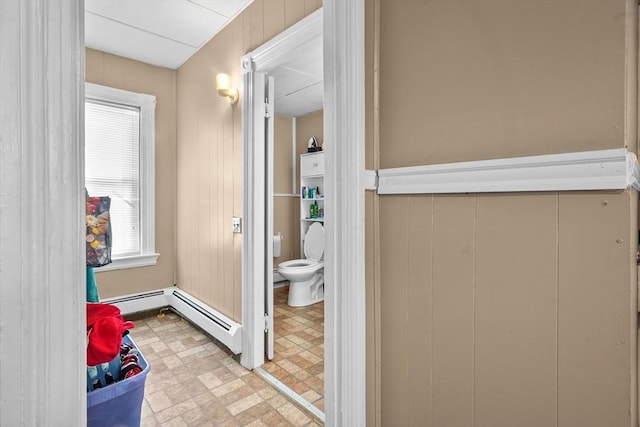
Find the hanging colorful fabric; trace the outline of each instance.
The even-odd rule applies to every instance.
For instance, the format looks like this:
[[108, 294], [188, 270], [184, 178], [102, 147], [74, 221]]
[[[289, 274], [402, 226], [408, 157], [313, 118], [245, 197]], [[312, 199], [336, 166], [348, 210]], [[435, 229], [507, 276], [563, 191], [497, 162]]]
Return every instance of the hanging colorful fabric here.
[[111, 263], [111, 249], [112, 245], [111, 238], [111, 230], [109, 208], [110, 210], [110, 197], [106, 196], [100, 197], [92, 197], [90, 196], [86, 198], [86, 265], [89, 267], [99, 267]]
[[107, 363], [113, 360], [120, 353], [122, 338], [130, 329], [134, 328], [134, 323], [130, 321], [125, 321], [121, 314], [120, 309], [115, 305], [99, 303], [86, 303], [87, 350], [87, 365], [91, 366], [95, 366], [102, 363]]

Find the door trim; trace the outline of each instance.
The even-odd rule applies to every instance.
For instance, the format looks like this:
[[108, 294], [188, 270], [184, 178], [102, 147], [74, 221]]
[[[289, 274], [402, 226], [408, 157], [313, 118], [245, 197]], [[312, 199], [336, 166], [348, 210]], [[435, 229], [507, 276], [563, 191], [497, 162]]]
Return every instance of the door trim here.
[[364, 1], [324, 0], [324, 6], [261, 47], [243, 57], [241, 63], [245, 85], [243, 115], [244, 169], [244, 212], [245, 232], [243, 236], [243, 353], [241, 359], [243, 366], [252, 369], [263, 363], [264, 353], [257, 352], [255, 346], [256, 338], [264, 331], [257, 329], [256, 306], [263, 303], [264, 294], [256, 293], [256, 281], [263, 273], [265, 233], [256, 225], [264, 208], [264, 201], [255, 192], [258, 177], [264, 177], [264, 163], [257, 160], [262, 149], [255, 146], [253, 125], [256, 100], [253, 95], [253, 75], [257, 71], [266, 69], [276, 61], [275, 57], [296, 46], [292, 35], [296, 28], [305, 28], [301, 35], [312, 38], [318, 24], [323, 31], [324, 69], [324, 147], [328, 164], [325, 173], [326, 194], [335, 195], [326, 200], [325, 225], [327, 248], [325, 255], [325, 409], [326, 424], [334, 426], [364, 426], [366, 414], [366, 392], [364, 258], [364, 78]]
[[267, 249], [265, 244], [271, 237], [264, 220], [267, 204], [264, 187], [266, 173], [265, 164], [268, 154], [268, 147], [263, 143], [256, 143], [257, 139], [264, 136], [264, 101], [261, 96], [256, 96], [257, 89], [264, 86], [265, 72], [277, 65], [284, 54], [294, 51], [302, 44], [322, 34], [322, 22], [323, 10], [319, 9], [266, 43], [241, 58], [241, 64], [244, 83], [243, 124], [243, 214], [244, 218], [242, 272], [242, 300], [243, 348], [240, 363], [249, 370], [263, 365], [265, 347], [264, 336], [265, 322], [264, 317], [265, 283], [264, 277], [267, 263]]
[[331, 337], [325, 340], [325, 408], [326, 426], [364, 426], [366, 419], [366, 337], [364, 241], [365, 201], [364, 179], [365, 125], [364, 92], [364, 1], [324, 0], [324, 132], [326, 165], [325, 170], [325, 231], [327, 235], [327, 248], [325, 252], [325, 280], [330, 285], [325, 287], [325, 337]]

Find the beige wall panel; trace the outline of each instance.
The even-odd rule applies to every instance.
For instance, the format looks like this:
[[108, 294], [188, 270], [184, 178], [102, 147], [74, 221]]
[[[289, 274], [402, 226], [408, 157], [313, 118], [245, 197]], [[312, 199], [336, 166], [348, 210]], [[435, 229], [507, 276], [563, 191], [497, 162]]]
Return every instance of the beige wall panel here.
[[378, 417], [380, 400], [379, 391], [379, 370], [377, 362], [379, 355], [379, 337], [380, 333], [379, 326], [379, 293], [378, 278], [376, 272], [378, 267], [376, 262], [378, 237], [377, 229], [378, 223], [378, 196], [372, 191], [366, 191], [365, 196], [365, 283], [366, 287], [365, 294], [366, 301], [365, 305], [366, 315], [366, 414], [367, 426], [371, 427], [380, 426], [380, 421]]
[[595, 193], [561, 194], [559, 208], [559, 283], [558, 426], [631, 426], [631, 414], [637, 410], [635, 401], [631, 403], [631, 387], [636, 381], [629, 376], [635, 370], [636, 356], [635, 339], [637, 309], [635, 284], [632, 283], [629, 265], [637, 250], [628, 243], [635, 242], [637, 237], [630, 238], [630, 232], [637, 233], [636, 229], [630, 230], [631, 221], [630, 194], [626, 191], [618, 193]]
[[250, 14], [250, 25], [251, 33], [250, 43], [246, 52], [247, 53], [262, 45], [265, 40], [264, 35], [264, 0], [254, 0], [252, 4], [247, 9]]
[[305, 8], [304, 1], [298, 0], [285, 0], [285, 27], [287, 28], [291, 26], [296, 23], [305, 16]]
[[104, 82], [104, 52], [95, 50], [87, 48], [85, 51], [85, 71], [86, 81], [99, 82]]
[[276, 115], [274, 125], [274, 170], [273, 189], [274, 193], [283, 193], [288, 194], [293, 192], [292, 184], [293, 162], [293, 150], [292, 119], [281, 115]]
[[264, 40], [265, 42], [271, 39], [285, 29], [285, 0], [264, 0]]
[[97, 274], [96, 278], [101, 298], [105, 298], [147, 291], [170, 286], [175, 283], [176, 259], [175, 254], [176, 198], [176, 166], [175, 162], [176, 140], [176, 72], [90, 49], [86, 49], [86, 81], [125, 90], [149, 94], [156, 96], [156, 205], [156, 251], [160, 254], [157, 265], [149, 267], [103, 272], [96, 269]]
[[638, 404], [639, 400], [639, 395], [638, 390], [640, 377], [638, 358], [639, 357], [638, 348], [638, 319], [635, 315], [638, 311], [638, 288], [639, 278], [638, 273], [640, 268], [637, 261], [637, 250], [639, 243], [639, 231], [638, 214], [639, 194], [635, 191], [630, 191], [630, 237], [628, 241], [630, 255], [628, 261], [629, 270], [631, 274], [629, 278], [630, 292], [630, 307], [631, 327], [629, 328], [631, 357], [630, 358], [630, 420], [630, 424], [634, 426], [639, 424]]
[[377, 169], [377, 154], [375, 151], [375, 140], [377, 129], [376, 105], [374, 97], [376, 93], [374, 89], [374, 79], [377, 72], [376, 66], [377, 54], [375, 50], [377, 48], [376, 37], [376, 19], [378, 18], [375, 14], [375, 0], [365, 0], [365, 74], [364, 78], [365, 90], [365, 169]]
[[273, 259], [273, 267], [277, 268], [278, 264], [289, 260], [301, 258], [300, 245], [300, 223], [299, 210], [300, 202], [297, 197], [274, 197], [274, 221], [273, 228], [275, 236], [281, 232], [283, 239], [281, 249], [282, 251], [281, 256]]
[[322, 7], [322, 0], [303, 0], [304, 2], [305, 12], [305, 16], [310, 14], [319, 8]]
[[[227, 117], [222, 126], [223, 134], [223, 140], [230, 143], [223, 143], [224, 153], [224, 158], [230, 160], [228, 164], [225, 163], [223, 184], [224, 186], [224, 212], [222, 220], [220, 222], [222, 229], [230, 229], [229, 222], [234, 217], [234, 197], [240, 197], [234, 193], [234, 176], [235, 170], [241, 169], [241, 165], [234, 165], [233, 160], [233, 139], [233, 113], [231, 108], [229, 108]], [[241, 299], [241, 290], [234, 289], [234, 276], [241, 273], [241, 265], [236, 268], [225, 268], [223, 279], [225, 294], [224, 305], [230, 308], [232, 317], [240, 318], [241, 314], [233, 312], [234, 305], [234, 298]], [[233, 232], [223, 232], [224, 236], [223, 247], [224, 247], [223, 256], [224, 265], [233, 265], [234, 256], [232, 250], [234, 242]]]
[[407, 197], [396, 196], [380, 198], [380, 257], [381, 269], [380, 284], [381, 358], [379, 362], [381, 366], [381, 426], [408, 426], [408, 405], [409, 399], [407, 386], [408, 376], [415, 373], [408, 371], [408, 359], [407, 350], [409, 341], [407, 312], [409, 285], [409, 237], [412, 230], [408, 229], [409, 201]]
[[474, 396], [474, 255], [475, 197], [466, 196], [453, 197], [441, 196], [434, 199], [433, 228], [433, 263], [432, 271], [433, 295], [432, 300], [433, 310], [433, 354], [432, 383], [433, 403], [432, 418], [434, 426], [472, 426], [474, 421], [473, 401]]
[[432, 283], [432, 231], [433, 197], [429, 196], [419, 196], [409, 198], [408, 232], [408, 287], [406, 304], [408, 341], [406, 353], [407, 367], [409, 374], [407, 378], [407, 392], [408, 426], [414, 426], [419, 425], [425, 427], [432, 426], [432, 383], [431, 379], [433, 374], [432, 357], [433, 349], [432, 344], [433, 324], [432, 326], [433, 308]]
[[[216, 95], [214, 86], [211, 82], [218, 72], [230, 73], [233, 82], [237, 82], [240, 76], [234, 76], [233, 55], [228, 46], [234, 46], [233, 37], [240, 32], [232, 23], [188, 61], [178, 72], [180, 98], [185, 97], [184, 104], [190, 105], [189, 110], [178, 112], [180, 126], [178, 156], [181, 172], [179, 182], [184, 181], [184, 185], [180, 184], [182, 200], [195, 206], [193, 210], [184, 210], [179, 223], [178, 233], [187, 233], [191, 238], [182, 240], [185, 246], [179, 245], [179, 259], [184, 252], [191, 258], [185, 262], [187, 271], [178, 273], [178, 286], [235, 320], [240, 320], [240, 295], [235, 292], [235, 276], [240, 267], [240, 258], [236, 256], [234, 238], [230, 225], [237, 197], [241, 198], [241, 193], [235, 194], [234, 183], [241, 179], [241, 160], [235, 155], [234, 118], [236, 106], [232, 106], [224, 99]], [[187, 140], [191, 126], [198, 130]]]
[[[233, 311], [235, 318], [242, 318], [242, 276], [241, 272], [242, 258], [242, 242], [243, 234], [233, 234], [233, 265], [241, 267], [234, 270], [234, 275], [233, 286], [235, 294]], [[243, 144], [242, 121], [241, 113], [243, 102], [242, 90], [239, 88], [241, 95], [233, 116], [233, 164], [242, 169], [243, 161]], [[229, 24], [232, 32], [232, 52], [243, 52], [246, 45], [245, 28], [245, 19], [235, 19]], [[233, 192], [235, 196], [233, 200], [233, 208], [234, 216], [243, 218], [243, 198], [236, 195], [243, 194], [243, 176], [238, 173], [234, 173]], [[237, 86], [240, 87], [240, 79]]]
[[553, 194], [535, 195], [514, 195], [478, 196], [476, 211], [474, 342], [475, 354], [475, 427], [540, 427], [556, 425], [556, 305], [557, 285], [556, 281], [557, 257], [557, 196]]
[[[207, 197], [216, 187], [216, 183], [210, 180], [211, 164], [217, 164], [211, 161], [211, 147], [215, 149], [216, 145], [212, 144], [212, 135], [215, 129], [209, 121], [199, 120], [197, 124], [198, 131], [197, 148], [199, 155], [194, 164], [196, 171], [197, 187], [198, 191], [190, 196], [196, 199], [196, 210], [192, 213], [197, 228], [191, 236], [201, 240], [202, 247], [211, 247], [214, 243], [211, 234], [211, 230], [215, 225], [210, 222], [211, 212], [217, 212], [214, 208], [211, 197]], [[203, 294], [211, 297], [206, 293], [210, 288], [206, 285], [212, 282], [216, 270], [211, 267], [209, 251], [200, 250], [196, 252], [194, 269], [197, 274], [198, 279], [194, 284], [197, 290], [197, 294]]]
[[[197, 98], [197, 91], [195, 87], [180, 84], [180, 79], [178, 79], [177, 111], [179, 111], [179, 118], [177, 136], [179, 142], [176, 155], [178, 166], [177, 185], [177, 203], [176, 212], [178, 221], [176, 240], [177, 248], [176, 271], [178, 283], [188, 284], [195, 283], [195, 274], [191, 264], [198, 246], [193, 244], [196, 227], [192, 221], [181, 221], [182, 218], [189, 218], [190, 213], [196, 210], [194, 203], [198, 200], [192, 197], [192, 183], [196, 182], [193, 169], [185, 166], [196, 163], [198, 153], [195, 144], [198, 139], [198, 130], [195, 118], [197, 109], [192, 100]], [[190, 288], [187, 292], [194, 292]]]
[[[233, 215], [242, 217], [242, 105], [244, 98], [239, 57], [263, 44], [265, 31], [272, 31], [278, 26], [283, 28], [289, 2], [256, 0], [193, 56], [177, 71], [178, 91], [178, 139], [177, 158], [178, 166], [177, 275], [178, 286], [236, 321], [241, 321], [241, 270], [242, 234], [232, 234], [231, 221]], [[240, 89], [240, 101], [233, 106], [215, 93], [214, 78], [220, 71], [229, 74], [233, 84]], [[271, 19], [270, 14], [280, 16], [281, 25]], [[300, 12], [300, 4], [294, 6], [293, 15]]]
[[625, 70], [625, 0], [597, 1], [569, 0], [539, 1], [486, 0], [473, 2], [462, 0], [437, 1], [380, 1], [380, 157], [382, 168], [624, 147]]

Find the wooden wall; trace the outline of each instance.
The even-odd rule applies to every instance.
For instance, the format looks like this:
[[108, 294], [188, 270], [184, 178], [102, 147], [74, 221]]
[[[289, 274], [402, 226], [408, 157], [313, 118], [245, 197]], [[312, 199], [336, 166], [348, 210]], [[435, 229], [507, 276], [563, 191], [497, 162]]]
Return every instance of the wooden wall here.
[[156, 250], [160, 255], [156, 266], [101, 272], [96, 268], [96, 278], [101, 299], [153, 290], [171, 286], [175, 283], [176, 254], [175, 249], [176, 206], [176, 71], [154, 66], [95, 50], [86, 48], [85, 76], [87, 82], [156, 96], [156, 174], [155, 199], [156, 221]]
[[443, 196], [383, 197], [380, 202], [381, 317], [382, 365], [382, 425], [407, 426], [475, 425], [480, 426], [631, 426], [632, 388], [636, 347], [637, 306], [634, 268], [637, 241], [628, 234], [636, 225], [637, 194], [631, 190], [617, 193], [605, 192]]
[[[256, 0], [231, 22], [177, 71], [177, 115], [178, 119], [177, 176], [177, 282], [178, 286], [236, 321], [241, 322], [241, 268], [242, 234], [232, 234], [231, 221], [233, 216], [242, 216], [242, 112], [243, 93], [240, 65], [240, 58], [320, 7], [321, 0]], [[215, 75], [221, 72], [230, 74], [233, 85], [240, 88], [240, 102], [232, 106], [216, 94], [214, 86]]]
[[[602, 192], [388, 196], [367, 193], [367, 319], [368, 426], [635, 426], [637, 422], [637, 233], [637, 191]], [[589, 1], [519, 2], [496, 0], [477, 2], [451, 0], [446, 2], [374, 1], [373, 73], [380, 80], [368, 101], [367, 153], [374, 153], [368, 163], [384, 168], [625, 147], [636, 152], [637, 96], [628, 81], [639, 78], [634, 70], [638, 5], [629, 1]]]
[[283, 236], [281, 256], [273, 258], [273, 267], [277, 268], [278, 264], [293, 259], [300, 258], [300, 221], [299, 213], [300, 207], [299, 198], [293, 188], [293, 181], [294, 165], [293, 158], [294, 154], [293, 139], [293, 118], [276, 115], [274, 130], [274, 193], [273, 208], [274, 212], [273, 225], [274, 236], [279, 233]]

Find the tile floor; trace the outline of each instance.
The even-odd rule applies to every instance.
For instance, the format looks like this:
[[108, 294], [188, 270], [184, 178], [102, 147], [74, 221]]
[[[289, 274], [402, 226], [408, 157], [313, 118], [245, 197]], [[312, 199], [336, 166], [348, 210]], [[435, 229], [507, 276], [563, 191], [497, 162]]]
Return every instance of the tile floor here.
[[264, 365], [263, 369], [279, 380], [292, 390], [324, 413], [324, 306], [323, 302], [304, 307], [291, 307], [287, 305], [288, 291], [288, 286], [274, 289], [274, 359]]
[[296, 405], [256, 374], [243, 368], [234, 356], [208, 336], [174, 313], [167, 311], [161, 316], [152, 315], [142, 318], [134, 318], [135, 328], [131, 331], [131, 335], [143, 355], [152, 366], [145, 383], [145, 396], [143, 401], [141, 427], [164, 426], [318, 426], [323, 424]]

